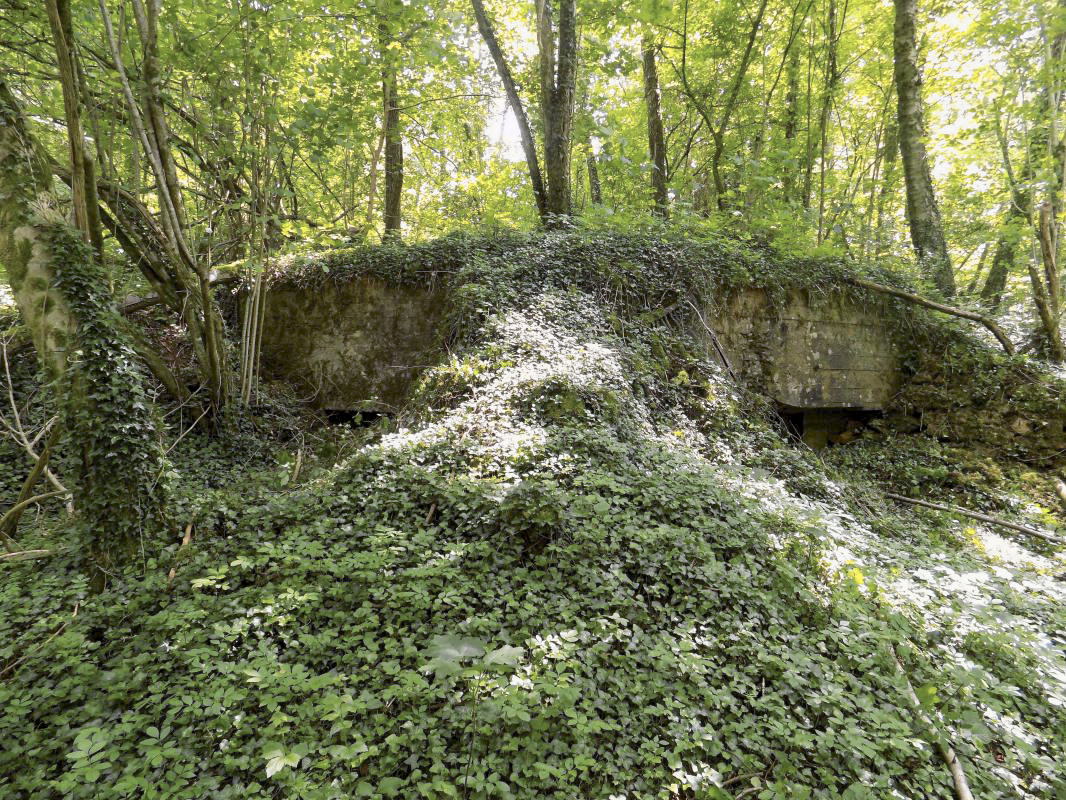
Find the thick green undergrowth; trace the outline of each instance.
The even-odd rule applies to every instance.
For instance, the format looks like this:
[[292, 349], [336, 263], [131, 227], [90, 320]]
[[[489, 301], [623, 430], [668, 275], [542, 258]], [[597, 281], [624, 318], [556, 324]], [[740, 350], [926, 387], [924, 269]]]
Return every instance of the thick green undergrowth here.
[[[491, 255], [482, 244], [454, 262], [424, 262], [457, 283], [452, 358], [427, 374], [409, 409], [387, 425], [360, 431], [329, 429], [286, 443], [250, 433], [224, 441], [187, 436], [173, 452], [177, 531], [146, 546], [141, 566], [100, 595], [90, 595], [72, 556], [5, 566], [0, 599], [0, 788], [5, 797], [294, 798], [406, 797], [505, 798], [951, 798], [951, 779], [934, 746], [937, 736], [952, 741], [977, 796], [1055, 798], [1066, 792], [1066, 678], [1060, 648], [1066, 606], [1053, 595], [1055, 562], [1027, 571], [989, 558], [958, 525], [889, 508], [869, 486], [869, 464], [829, 474], [818, 457], [790, 446], [763, 401], [741, 391], [675, 326], [663, 325], [652, 288], [674, 286], [677, 300], [705, 277], [641, 269], [624, 236], [593, 261], [593, 246], [563, 237], [531, 238]], [[938, 723], [931, 735], [909, 703], [907, 679]], [[981, 603], [947, 583], [982, 570]], [[23, 542], [56, 548], [64, 534], [44, 525]], [[317, 262], [305, 280], [328, 277]]]

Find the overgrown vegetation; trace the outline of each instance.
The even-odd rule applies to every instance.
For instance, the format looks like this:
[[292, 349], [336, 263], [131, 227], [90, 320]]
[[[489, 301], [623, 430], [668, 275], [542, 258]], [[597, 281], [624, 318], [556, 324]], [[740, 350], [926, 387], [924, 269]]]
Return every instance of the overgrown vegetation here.
[[[396, 281], [435, 282], [451, 290], [450, 358], [425, 374], [410, 406], [395, 421], [365, 429], [309, 429], [283, 417], [249, 419], [247, 431], [216, 440], [192, 431], [174, 448], [174, 529], [163, 539], [145, 539], [143, 567], [102, 594], [91, 595], [72, 554], [5, 566], [0, 607], [0, 788], [10, 797], [694, 797], [951, 797], [951, 781], [934, 739], [951, 740], [977, 796], [1057, 798], [1066, 790], [1066, 676], [1062, 564], [989, 534], [887, 505], [871, 484], [892, 471], [876, 463], [874, 435], [824, 453], [831, 465], [789, 444], [765, 400], [741, 391], [685, 331], [683, 300], [714, 284], [833, 285], [833, 263], [776, 262], [769, 251], [675, 239], [570, 232], [332, 253], [277, 278], [309, 288], [365, 270]], [[1006, 386], [1023, 360], [1008, 363], [953, 328], [899, 312], [900, 329], [939, 338], [940, 351], [915, 354], [914, 371], [967, 354], [994, 370], [971, 384]], [[48, 518], [19, 535], [23, 546], [62, 550], [65, 531]], [[946, 447], [919, 430], [895, 437], [922, 454]], [[988, 454], [995, 467], [1008, 472], [1033, 452], [1020, 450]], [[939, 726], [933, 736], [917, 721], [906, 681]]]

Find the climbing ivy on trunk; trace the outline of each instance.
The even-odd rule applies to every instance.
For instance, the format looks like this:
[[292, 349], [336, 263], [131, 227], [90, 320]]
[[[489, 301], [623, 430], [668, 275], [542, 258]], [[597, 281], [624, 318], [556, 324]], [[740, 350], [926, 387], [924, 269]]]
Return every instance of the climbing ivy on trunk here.
[[73, 457], [75, 505], [88, 533], [87, 556], [95, 584], [100, 588], [136, 551], [144, 533], [157, 530], [164, 522], [166, 490], [163, 480], [165, 461], [152, 411], [146, 398], [136, 360], [133, 335], [111, 295], [107, 275], [80, 234], [53, 207], [51, 167], [42, 151], [29, 134], [15, 98], [0, 80], [0, 256], [24, 322], [32, 334], [38, 358], [54, 390]]

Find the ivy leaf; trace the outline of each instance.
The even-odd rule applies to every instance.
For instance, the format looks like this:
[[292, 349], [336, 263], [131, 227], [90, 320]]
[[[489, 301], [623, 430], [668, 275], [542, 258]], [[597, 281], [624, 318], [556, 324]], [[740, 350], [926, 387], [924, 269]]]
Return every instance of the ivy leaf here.
[[471, 637], [460, 637], [453, 635], [435, 636], [426, 652], [434, 661], [451, 661], [456, 663], [481, 656], [485, 652], [486, 644], [482, 639]]
[[293, 752], [286, 753], [280, 746], [275, 745], [266, 750], [263, 756], [266, 760], [266, 777], [271, 777], [286, 767], [291, 767], [295, 768], [299, 763], [301, 757], [299, 753]]
[[506, 668], [515, 668], [525, 654], [524, 648], [505, 645], [486, 654], [482, 660], [482, 664], [488, 667]]

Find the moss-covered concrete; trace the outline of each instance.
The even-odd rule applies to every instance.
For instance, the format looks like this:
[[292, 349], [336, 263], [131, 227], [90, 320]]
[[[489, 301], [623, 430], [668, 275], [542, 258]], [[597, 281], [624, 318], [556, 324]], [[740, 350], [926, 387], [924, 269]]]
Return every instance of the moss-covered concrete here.
[[[441, 328], [448, 301], [445, 291], [391, 285], [378, 278], [366, 276], [338, 284], [326, 284], [310, 290], [276, 286], [269, 291], [262, 351], [265, 376], [290, 381], [302, 395], [325, 408], [394, 411], [409, 397], [420, 372], [444, 357]], [[901, 356], [895, 334], [876, 308], [865, 308], [844, 294], [815, 295], [795, 289], [773, 303], [765, 290], [749, 289], [732, 292], [703, 316], [716, 332], [736, 371], [754, 388], [764, 392], [784, 407], [796, 409], [833, 408], [883, 409], [899, 389]]]
[[446, 307], [444, 292], [410, 287], [394, 287], [377, 278], [365, 277], [338, 285], [328, 284], [312, 290], [278, 287], [272, 288], [267, 295], [262, 351], [264, 377], [288, 380], [298, 392], [319, 407], [335, 409], [371, 409], [387, 412], [396, 410], [409, 396], [422, 369], [437, 363], [444, 355], [440, 328]]
[[753, 387], [763, 391], [783, 406], [796, 409], [825, 408], [884, 409], [900, 387], [902, 350], [891, 327], [876, 308], [866, 308], [844, 293], [814, 294], [804, 290], [791, 290], [784, 299], [773, 303], [766, 290], [748, 289], [731, 293], [703, 315], [714, 329], [735, 370]]

